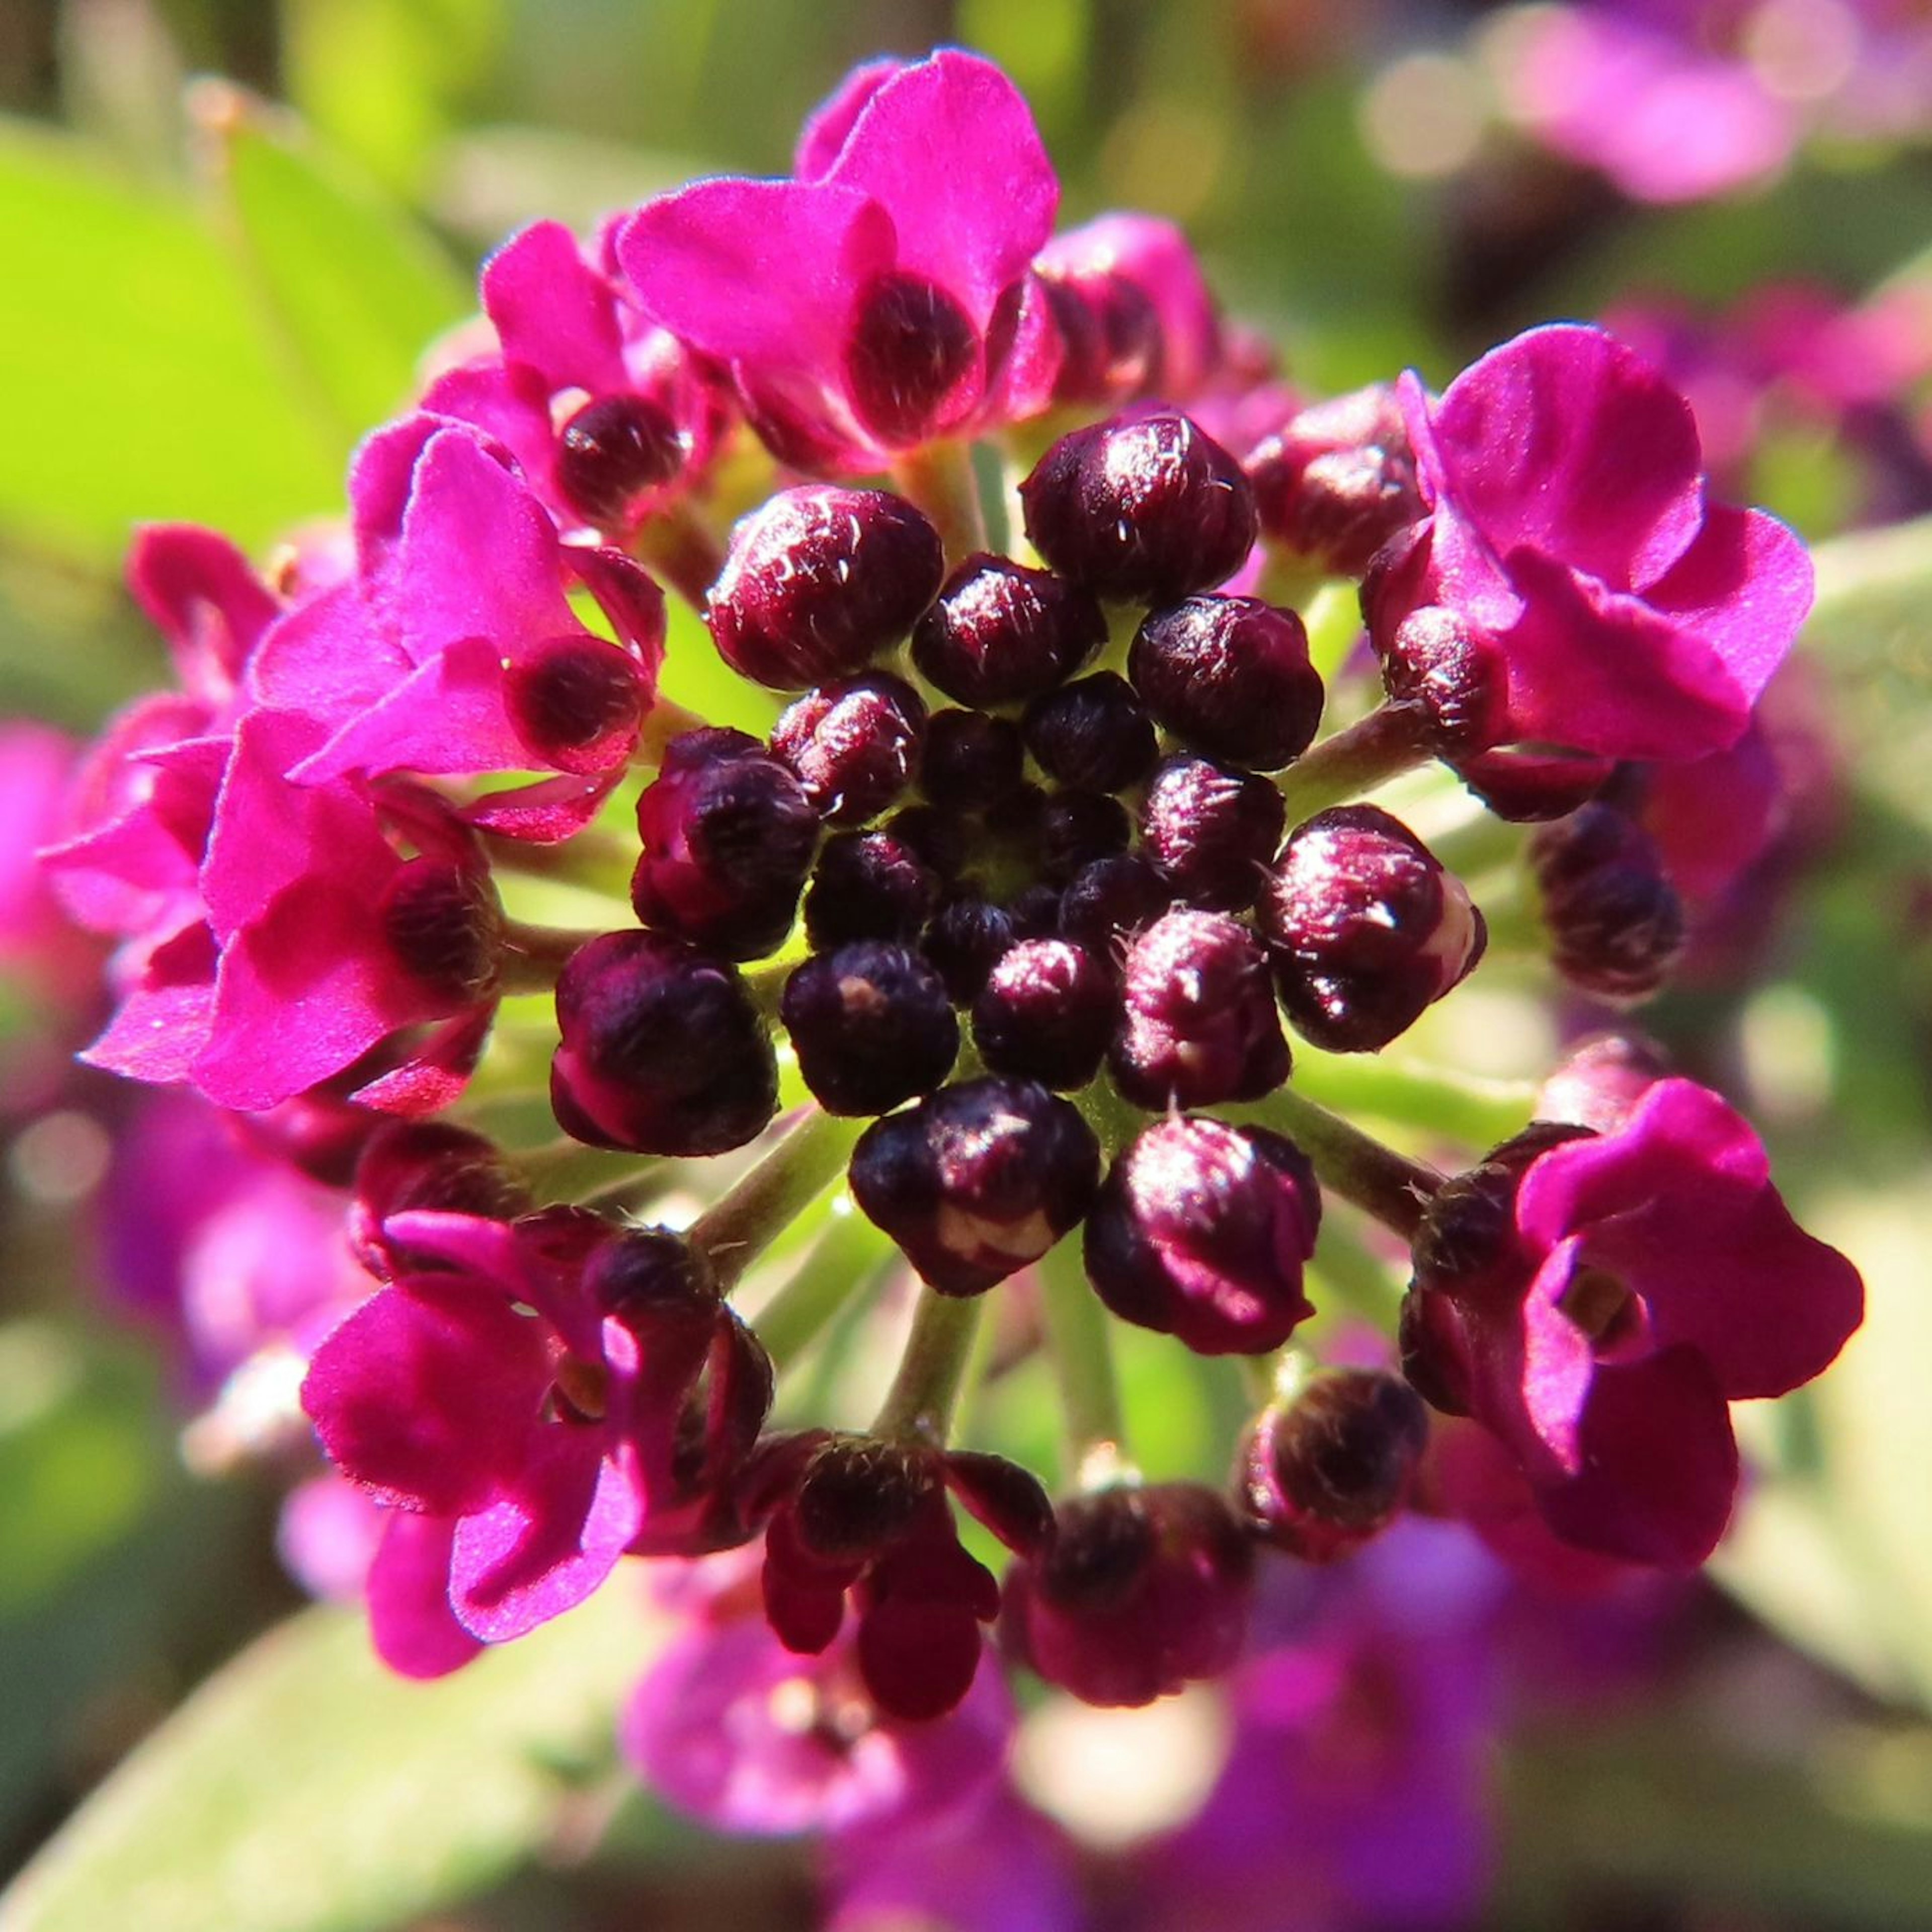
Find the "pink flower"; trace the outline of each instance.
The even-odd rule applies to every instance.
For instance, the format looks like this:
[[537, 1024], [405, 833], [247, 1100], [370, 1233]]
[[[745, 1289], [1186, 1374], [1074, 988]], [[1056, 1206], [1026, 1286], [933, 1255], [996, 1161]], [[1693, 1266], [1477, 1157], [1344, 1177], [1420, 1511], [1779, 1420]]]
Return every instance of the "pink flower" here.
[[880, 468], [894, 451], [1042, 407], [1051, 388], [1055, 350], [1044, 302], [1028, 269], [1051, 233], [1058, 187], [1024, 101], [998, 69], [978, 57], [950, 50], [898, 71], [880, 64], [860, 71], [808, 129], [798, 175], [786, 182], [715, 178], [646, 204], [619, 232], [615, 251], [642, 308], [690, 346], [729, 364], [753, 425], [781, 459], [808, 470]]
[[1862, 1318], [1862, 1283], [1849, 1260], [1798, 1228], [1770, 1180], [1766, 1153], [1747, 1123], [1716, 1094], [1681, 1078], [1657, 1081], [1610, 1132], [1534, 1126], [1438, 1195], [1417, 1246], [1417, 1274], [1404, 1316], [1406, 1364], [1432, 1401], [1480, 1421], [1513, 1454], [1550, 1526], [1568, 1541], [1631, 1562], [1687, 1568], [1705, 1558], [1724, 1532], [1738, 1477], [1729, 1402], [1787, 1393], [1823, 1371]]
[[[512, 1225], [470, 1215], [407, 1213], [390, 1224], [412, 1252], [440, 1261], [441, 1270], [404, 1275], [362, 1304], [316, 1349], [302, 1402], [336, 1466], [399, 1514], [377, 1555], [368, 1586], [378, 1645], [398, 1668], [416, 1675], [436, 1650], [438, 1588], [467, 1638], [489, 1643], [513, 1638], [579, 1603], [601, 1583], [622, 1554], [688, 1511], [699, 1492], [716, 1487], [754, 1433], [770, 1398], [769, 1368], [748, 1333], [718, 1301], [682, 1243], [660, 1231], [622, 1232], [586, 1213], [564, 1209]], [[716, 1398], [699, 1426], [694, 1468], [680, 1456], [688, 1403], [707, 1372]]]
[[1768, 514], [1708, 502], [1690, 407], [1648, 363], [1601, 331], [1571, 324], [1534, 328], [1490, 352], [1432, 399], [1412, 373], [1402, 381], [1401, 403], [1430, 517], [1384, 551], [1364, 592], [1376, 647], [1395, 669], [1446, 621], [1460, 627], [1496, 687], [1488, 743], [1545, 743], [1609, 758], [1688, 759], [1728, 747], [1742, 734], [1758, 696], [1788, 650], [1811, 602], [1812, 570], [1798, 538]]

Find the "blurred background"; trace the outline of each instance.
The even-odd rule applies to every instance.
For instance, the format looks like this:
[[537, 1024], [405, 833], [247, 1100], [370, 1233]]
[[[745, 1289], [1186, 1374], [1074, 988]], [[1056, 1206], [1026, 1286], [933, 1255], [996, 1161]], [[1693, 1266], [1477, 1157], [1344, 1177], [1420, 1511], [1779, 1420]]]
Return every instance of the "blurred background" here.
[[[353, 1621], [234, 1667], [186, 1731], [170, 1714], [304, 1600], [274, 1553], [280, 1484], [250, 1462], [233, 1399], [214, 1406], [163, 1304], [124, 1284], [192, 1263], [111, 1214], [137, 1186], [114, 1151], [128, 1096], [69, 1064], [96, 1022], [88, 946], [56, 939], [20, 881], [50, 761], [162, 668], [119, 578], [130, 525], [145, 518], [211, 522], [260, 557], [291, 526], [335, 511], [354, 441], [406, 400], [422, 347], [470, 312], [476, 263], [498, 238], [540, 214], [578, 223], [702, 172], [784, 172], [800, 120], [856, 61], [956, 40], [999, 60], [1029, 97], [1064, 182], [1063, 224], [1120, 206], [1167, 214], [1188, 229], [1230, 311], [1278, 345], [1290, 381], [1316, 396], [1418, 367], [1435, 383], [1532, 321], [1606, 317], [1667, 362], [1695, 404], [1720, 487], [1774, 508], [1820, 542], [1821, 598], [1786, 735], [1809, 764], [1768, 876], [1710, 917], [1692, 973], [1643, 1023], [1764, 1126], [1793, 1205], [1867, 1270], [1869, 1328], [1814, 1394], [1748, 1419], [1759, 1475], [1714, 1581], [1612, 1594], [1429, 1595], [1360, 1585], [1357, 1633], [1484, 1695], [1439, 1762], [1400, 1664], [1321, 1734], [1281, 1729], [1282, 1766], [1231, 1762], [1228, 1712], [1203, 1698], [1134, 1718], [1028, 1720], [1009, 1852], [1050, 1851], [1052, 1882], [974, 1925], [1792, 1928], [1932, 1925], [1932, 1309], [1923, 1291], [1932, 1236], [1932, 8], [1900, 0], [1489, 7], [1384, 0], [0, 0], [0, 718], [42, 720], [0, 760], [0, 1870], [20, 1864], [59, 1829], [60, 1885], [6, 1926], [115, 1924], [138, 1876], [148, 1927], [527, 1928], [945, 1923], [944, 1898], [861, 1882], [806, 1845], [724, 1844], [673, 1816], [614, 1770], [600, 1642], [644, 1653], [620, 1607], [509, 1673], [418, 1691], [366, 1671]], [[1221, 1898], [1160, 1862], [1177, 1830], [1234, 1774], [1265, 1799]], [[1350, 1876], [1333, 1834], [1398, 1863], [1432, 1834], [1455, 1838], [1462, 1877], [1409, 1898]], [[1540, 1072], [1550, 1037], [1520, 1004], [1475, 1009], [1495, 1071]], [[1213, 1463], [1220, 1419], [1178, 1404], [1166, 1423], [1175, 1467]], [[171, 1744], [86, 1802], [134, 1745], [160, 1727]], [[365, 1832], [355, 1871], [339, 1858], [345, 1817]], [[1330, 1819], [1331, 1843], [1294, 1824], [1298, 1804]], [[1312, 1794], [1366, 1793], [1330, 1819]]]

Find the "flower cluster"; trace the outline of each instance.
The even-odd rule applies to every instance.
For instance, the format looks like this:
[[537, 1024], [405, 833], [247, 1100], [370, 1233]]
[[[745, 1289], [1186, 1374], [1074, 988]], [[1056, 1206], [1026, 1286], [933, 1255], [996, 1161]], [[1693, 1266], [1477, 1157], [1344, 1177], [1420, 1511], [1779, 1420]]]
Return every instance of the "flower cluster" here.
[[[1569, 985], [1619, 1005], [1654, 991], [1684, 940], [1660, 818], [1630, 805], [1741, 743], [1809, 605], [1809, 563], [1781, 524], [1711, 497], [1690, 406], [1634, 350], [1581, 325], [1532, 330], [1432, 392], [1414, 375], [1341, 399], [1292, 398], [1220, 318], [1186, 243], [1165, 223], [1121, 213], [1056, 236], [1057, 184], [1024, 101], [989, 63], [952, 51], [861, 69], [807, 126], [790, 179], [704, 181], [614, 218], [589, 243], [539, 223], [485, 266], [479, 344], [356, 454], [345, 527], [292, 548], [266, 575], [213, 532], [159, 526], [138, 542], [130, 573], [178, 679], [114, 722], [82, 762], [45, 866], [74, 917], [111, 940], [114, 1015], [88, 1054], [345, 1191], [354, 1288], [332, 1269], [280, 1338], [307, 1362], [300, 1405], [357, 1505], [375, 1641], [399, 1670], [434, 1676], [581, 1602], [629, 1556], [725, 1564], [629, 1726], [640, 1761], [728, 1817], [743, 1766], [684, 1741], [754, 1684], [774, 1757], [830, 1754], [860, 1780], [923, 1777], [892, 1741], [956, 1713], [934, 1764], [976, 1762], [1000, 1699], [984, 1646], [1090, 1702], [1136, 1705], [1235, 1668], [1268, 1575], [1343, 1556], [1414, 1509], [1484, 1521], [1442, 1468], [1444, 1432], [1474, 1430], [1547, 1536], [1627, 1563], [1694, 1565], [1723, 1533], [1738, 1481], [1728, 1403], [1788, 1390], [1823, 1370], [1860, 1316], [1857, 1276], [1792, 1220], [1742, 1117], [1693, 1082], [1593, 1062], [1588, 1127], [1535, 1124], [1451, 1179], [1298, 1091], [1292, 1047], [1332, 1070], [1397, 1042], [1484, 958], [1491, 921], [1401, 801], [1446, 799], [1488, 838]], [[1231, 1481], [1134, 1466], [1109, 1369], [1110, 1317], [1258, 1368]], [[1070, 1439], [1056, 1503], [1031, 1469], [952, 1433], [966, 1384], [1037, 1349], [1051, 1356]], [[872, 1322], [903, 1344], [875, 1422], [806, 1411], [790, 1364], [901, 1262]], [[1364, 1222], [1413, 1249], [1400, 1334], [1338, 1346], [1324, 1231]], [[685, 709], [694, 653], [740, 684], [740, 729]]]

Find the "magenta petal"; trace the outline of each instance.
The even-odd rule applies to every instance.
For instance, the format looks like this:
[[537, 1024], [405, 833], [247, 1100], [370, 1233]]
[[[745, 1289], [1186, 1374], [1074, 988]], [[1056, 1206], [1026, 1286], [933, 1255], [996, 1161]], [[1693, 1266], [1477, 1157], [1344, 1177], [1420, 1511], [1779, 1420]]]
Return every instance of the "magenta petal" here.
[[424, 1042], [401, 1064], [355, 1090], [350, 1097], [359, 1106], [406, 1118], [420, 1118], [440, 1112], [454, 1103], [466, 1089], [488, 1042], [496, 1011], [494, 1000], [456, 1015], [434, 1028]]
[[859, 117], [881, 87], [905, 70], [910, 63], [895, 56], [886, 56], [866, 62], [853, 70], [825, 100], [806, 118], [794, 152], [794, 178], [808, 182], [822, 178], [836, 163]]
[[411, 669], [411, 660], [385, 626], [361, 582], [352, 578], [334, 586], [282, 618], [268, 631], [250, 667], [249, 686], [258, 703], [275, 711], [308, 716], [333, 726], [380, 698]]
[[244, 661], [262, 632], [278, 614], [278, 604], [232, 542], [212, 530], [184, 524], [146, 526], [137, 532], [127, 565], [129, 587], [172, 650], [184, 688], [212, 702], [219, 702], [238, 680]]
[[950, 49], [893, 76], [874, 94], [856, 120], [827, 182], [872, 196], [890, 212], [898, 236], [897, 268], [928, 279], [962, 302], [982, 335], [1001, 292], [1018, 280], [1052, 235], [1059, 187], [1025, 100], [999, 68], [982, 58]]
[[468, 430], [451, 425], [430, 439], [417, 465], [396, 559], [396, 577], [387, 601], [398, 638], [413, 662], [423, 662], [458, 638], [484, 638], [509, 656], [526, 640], [575, 629], [560, 573], [560, 545], [554, 525], [533, 494]]
[[462, 808], [463, 822], [488, 832], [537, 844], [558, 843], [576, 834], [596, 817], [608, 796], [628, 774], [622, 766], [589, 777], [566, 773], [524, 785], [485, 794]]
[[512, 1640], [584, 1600], [604, 1580], [636, 1532], [641, 1517], [639, 1498], [628, 1472], [598, 1455], [599, 1434], [586, 1428], [561, 1424], [545, 1430], [529, 1445], [521, 1468], [488, 1508], [465, 1516], [458, 1526], [450, 1568], [451, 1603], [464, 1627], [487, 1642]]
[[1518, 1198], [1518, 1223], [1534, 1240], [1558, 1228], [1579, 1229], [1588, 1262], [1613, 1271], [1642, 1297], [1658, 1346], [1684, 1344], [1703, 1354], [1728, 1399], [1779, 1395], [1822, 1372], [1862, 1318], [1863, 1290], [1857, 1270], [1844, 1256], [1799, 1228], [1771, 1184], [1765, 1152], [1748, 1123], [1717, 1095], [1682, 1078], [1655, 1082], [1616, 1132], [1555, 1148], [1532, 1166]]
[[316, 1350], [302, 1388], [302, 1402], [328, 1454], [344, 1472], [385, 1501], [432, 1514], [456, 1515], [480, 1506], [500, 1484], [520, 1475], [550, 1378], [542, 1324], [465, 1277], [422, 1275], [378, 1292], [332, 1331]]
[[484, 309], [496, 328], [505, 359], [527, 365], [540, 374], [552, 391], [579, 386], [594, 394], [628, 387], [614, 301], [608, 287], [585, 261], [570, 230], [554, 220], [541, 220], [526, 228], [501, 246], [484, 263], [480, 281]]
[[654, 694], [664, 659], [668, 624], [664, 592], [647, 572], [624, 552], [614, 548], [572, 546], [566, 547], [565, 558], [608, 618], [620, 642], [630, 652], [645, 673], [646, 695]]
[[1528, 1472], [1544, 1518], [1559, 1535], [1574, 1544], [1630, 1562], [1665, 1568], [1693, 1568], [1711, 1555], [1728, 1523], [1737, 1484], [1739, 1463], [1726, 1406], [1707, 1364], [1689, 1348], [1672, 1348], [1633, 1363], [1600, 1365], [1584, 1420], [1579, 1473], [1552, 1485]]
[[[1546, 1456], [1565, 1472], [1574, 1475], [1580, 1464], [1580, 1430], [1596, 1367], [1592, 1340], [1558, 1306], [1581, 1263], [1582, 1242], [1574, 1237], [1559, 1244], [1544, 1261], [1522, 1304], [1520, 1359], [1502, 1364], [1502, 1394], [1511, 1408], [1518, 1399], [1535, 1448], [1542, 1454], [1529, 1458], [1533, 1466]], [[1495, 1414], [1493, 1388], [1488, 1412], [1492, 1424], [1515, 1438], [1514, 1416]], [[1520, 1444], [1527, 1451], [1532, 1442]]]
[[545, 502], [556, 503], [561, 493], [556, 476], [556, 433], [551, 416], [549, 393], [543, 378], [527, 368], [494, 359], [472, 363], [446, 372], [432, 383], [422, 398], [425, 409], [474, 427], [508, 450]]
[[[1434, 436], [1416, 448], [1428, 500], [1449, 496], [1498, 554], [1525, 546], [1559, 556], [1618, 589], [1649, 584], [1688, 547], [1705, 515], [1700, 446], [1690, 406], [1644, 358], [1599, 328], [1554, 324], [1529, 331], [1489, 353], [1454, 380], [1432, 412]], [[1402, 402], [1414, 436], [1414, 391], [1406, 387]]]
[[426, 1516], [398, 1510], [392, 1513], [370, 1566], [367, 1587], [372, 1639], [378, 1654], [392, 1670], [412, 1678], [429, 1679], [446, 1676], [478, 1654], [483, 1646], [457, 1622], [449, 1606], [448, 1580], [454, 1520], [446, 1516]]
[[303, 879], [278, 895], [264, 914], [231, 938], [224, 949], [217, 978], [210, 1042], [194, 1068], [195, 1084], [217, 1104], [245, 1111], [272, 1107], [338, 1072], [398, 1027], [437, 1016], [430, 997], [372, 948], [369, 904], [324, 879]]
[[400, 533], [416, 466], [430, 438], [448, 425], [446, 419], [418, 410], [372, 432], [358, 447], [352, 460], [347, 487], [356, 548], [360, 566], [365, 570], [379, 568]]
[[404, 771], [428, 775], [470, 774], [526, 768], [532, 760], [506, 714], [500, 648], [482, 637], [457, 640], [423, 663], [380, 701], [347, 722], [322, 748], [295, 767], [290, 776], [299, 785], [315, 785], [352, 774], [375, 776]]
[[854, 296], [869, 280], [893, 266], [896, 236], [890, 216], [866, 194], [829, 184], [722, 179], [704, 182], [645, 204], [617, 235], [620, 259], [644, 308], [682, 340], [723, 361], [749, 363], [755, 371], [790, 368], [823, 371], [830, 382], [838, 368]]
[[1726, 748], [1742, 735], [1750, 719], [1750, 698], [1712, 645], [1673, 618], [1629, 596], [1620, 595], [1538, 552], [1521, 549], [1508, 555], [1505, 568], [1525, 600], [1521, 620], [1502, 639], [1508, 675], [1508, 710], [1512, 734], [1621, 758], [1688, 759]]
[[148, 949], [138, 977], [106, 1029], [80, 1057], [87, 1064], [152, 1084], [170, 1084], [188, 1079], [206, 1047], [212, 1022], [216, 956], [213, 937], [206, 924], [198, 921]]
[[1787, 653], [1810, 608], [1815, 584], [1811, 561], [1801, 540], [1781, 522], [1760, 511], [1713, 506], [1692, 546], [1645, 593], [1646, 602], [1674, 617], [1715, 653], [1747, 702], [1754, 704]]

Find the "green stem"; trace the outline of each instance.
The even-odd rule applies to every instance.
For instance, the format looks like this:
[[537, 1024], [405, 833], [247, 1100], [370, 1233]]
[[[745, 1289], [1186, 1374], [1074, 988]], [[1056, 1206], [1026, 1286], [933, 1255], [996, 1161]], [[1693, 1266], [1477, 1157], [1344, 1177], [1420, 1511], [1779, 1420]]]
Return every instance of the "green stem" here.
[[957, 440], [934, 442], [903, 452], [892, 462], [892, 476], [900, 490], [924, 512], [940, 533], [949, 566], [986, 547], [986, 524], [969, 445]]
[[708, 1259], [721, 1293], [727, 1293], [764, 1250], [814, 1198], [843, 1172], [851, 1149], [867, 1123], [830, 1114], [814, 1106], [776, 1146], [692, 1226], [686, 1238]]
[[1362, 1113], [1444, 1134], [1486, 1149], [1512, 1136], [1527, 1124], [1533, 1112], [1536, 1089], [1528, 1082], [1488, 1079], [1376, 1055], [1325, 1054], [1304, 1046], [1297, 1049], [1294, 1085], [1304, 1099], [1352, 1114]]
[[1223, 1110], [1227, 1117], [1267, 1126], [1292, 1140], [1310, 1160], [1323, 1186], [1363, 1209], [1407, 1240], [1414, 1240], [1430, 1200], [1442, 1184], [1443, 1177], [1426, 1165], [1412, 1160], [1370, 1137], [1344, 1119], [1285, 1086], [1258, 1103]]
[[1424, 739], [1422, 713], [1412, 707], [1386, 701], [1363, 718], [1317, 744], [1277, 777], [1287, 808], [1287, 823], [1292, 829], [1327, 807], [1352, 801], [1387, 781], [1426, 761], [1432, 754]]
[[983, 1310], [986, 1296], [950, 1297], [922, 1286], [912, 1327], [895, 1379], [873, 1426], [873, 1433], [887, 1440], [922, 1442], [934, 1448], [944, 1448]]
[[840, 1312], [898, 1256], [884, 1235], [842, 1197], [834, 1206], [828, 1230], [758, 1315], [753, 1325], [776, 1369], [782, 1372], [836, 1319]]
[[637, 548], [640, 559], [668, 582], [693, 608], [701, 614], [706, 608], [707, 592], [724, 567], [724, 550], [717, 536], [704, 523], [689, 502], [681, 500], [672, 502], [639, 530]]
[[1048, 1348], [1061, 1403], [1066, 1444], [1066, 1472], [1072, 1486], [1088, 1489], [1120, 1478], [1132, 1468], [1125, 1448], [1126, 1432], [1113, 1357], [1108, 1316], [1086, 1279], [1078, 1235], [1070, 1235], [1058, 1243], [1040, 1264], [1040, 1304]]
[[579, 947], [600, 935], [597, 932], [530, 924], [506, 917], [501, 923], [496, 967], [500, 989], [506, 994], [540, 992], [553, 988], [565, 964]]
[[565, 1136], [554, 1142], [512, 1156], [512, 1164], [530, 1188], [540, 1204], [584, 1202], [660, 1181], [665, 1177], [666, 1162], [632, 1154], [590, 1147]]

